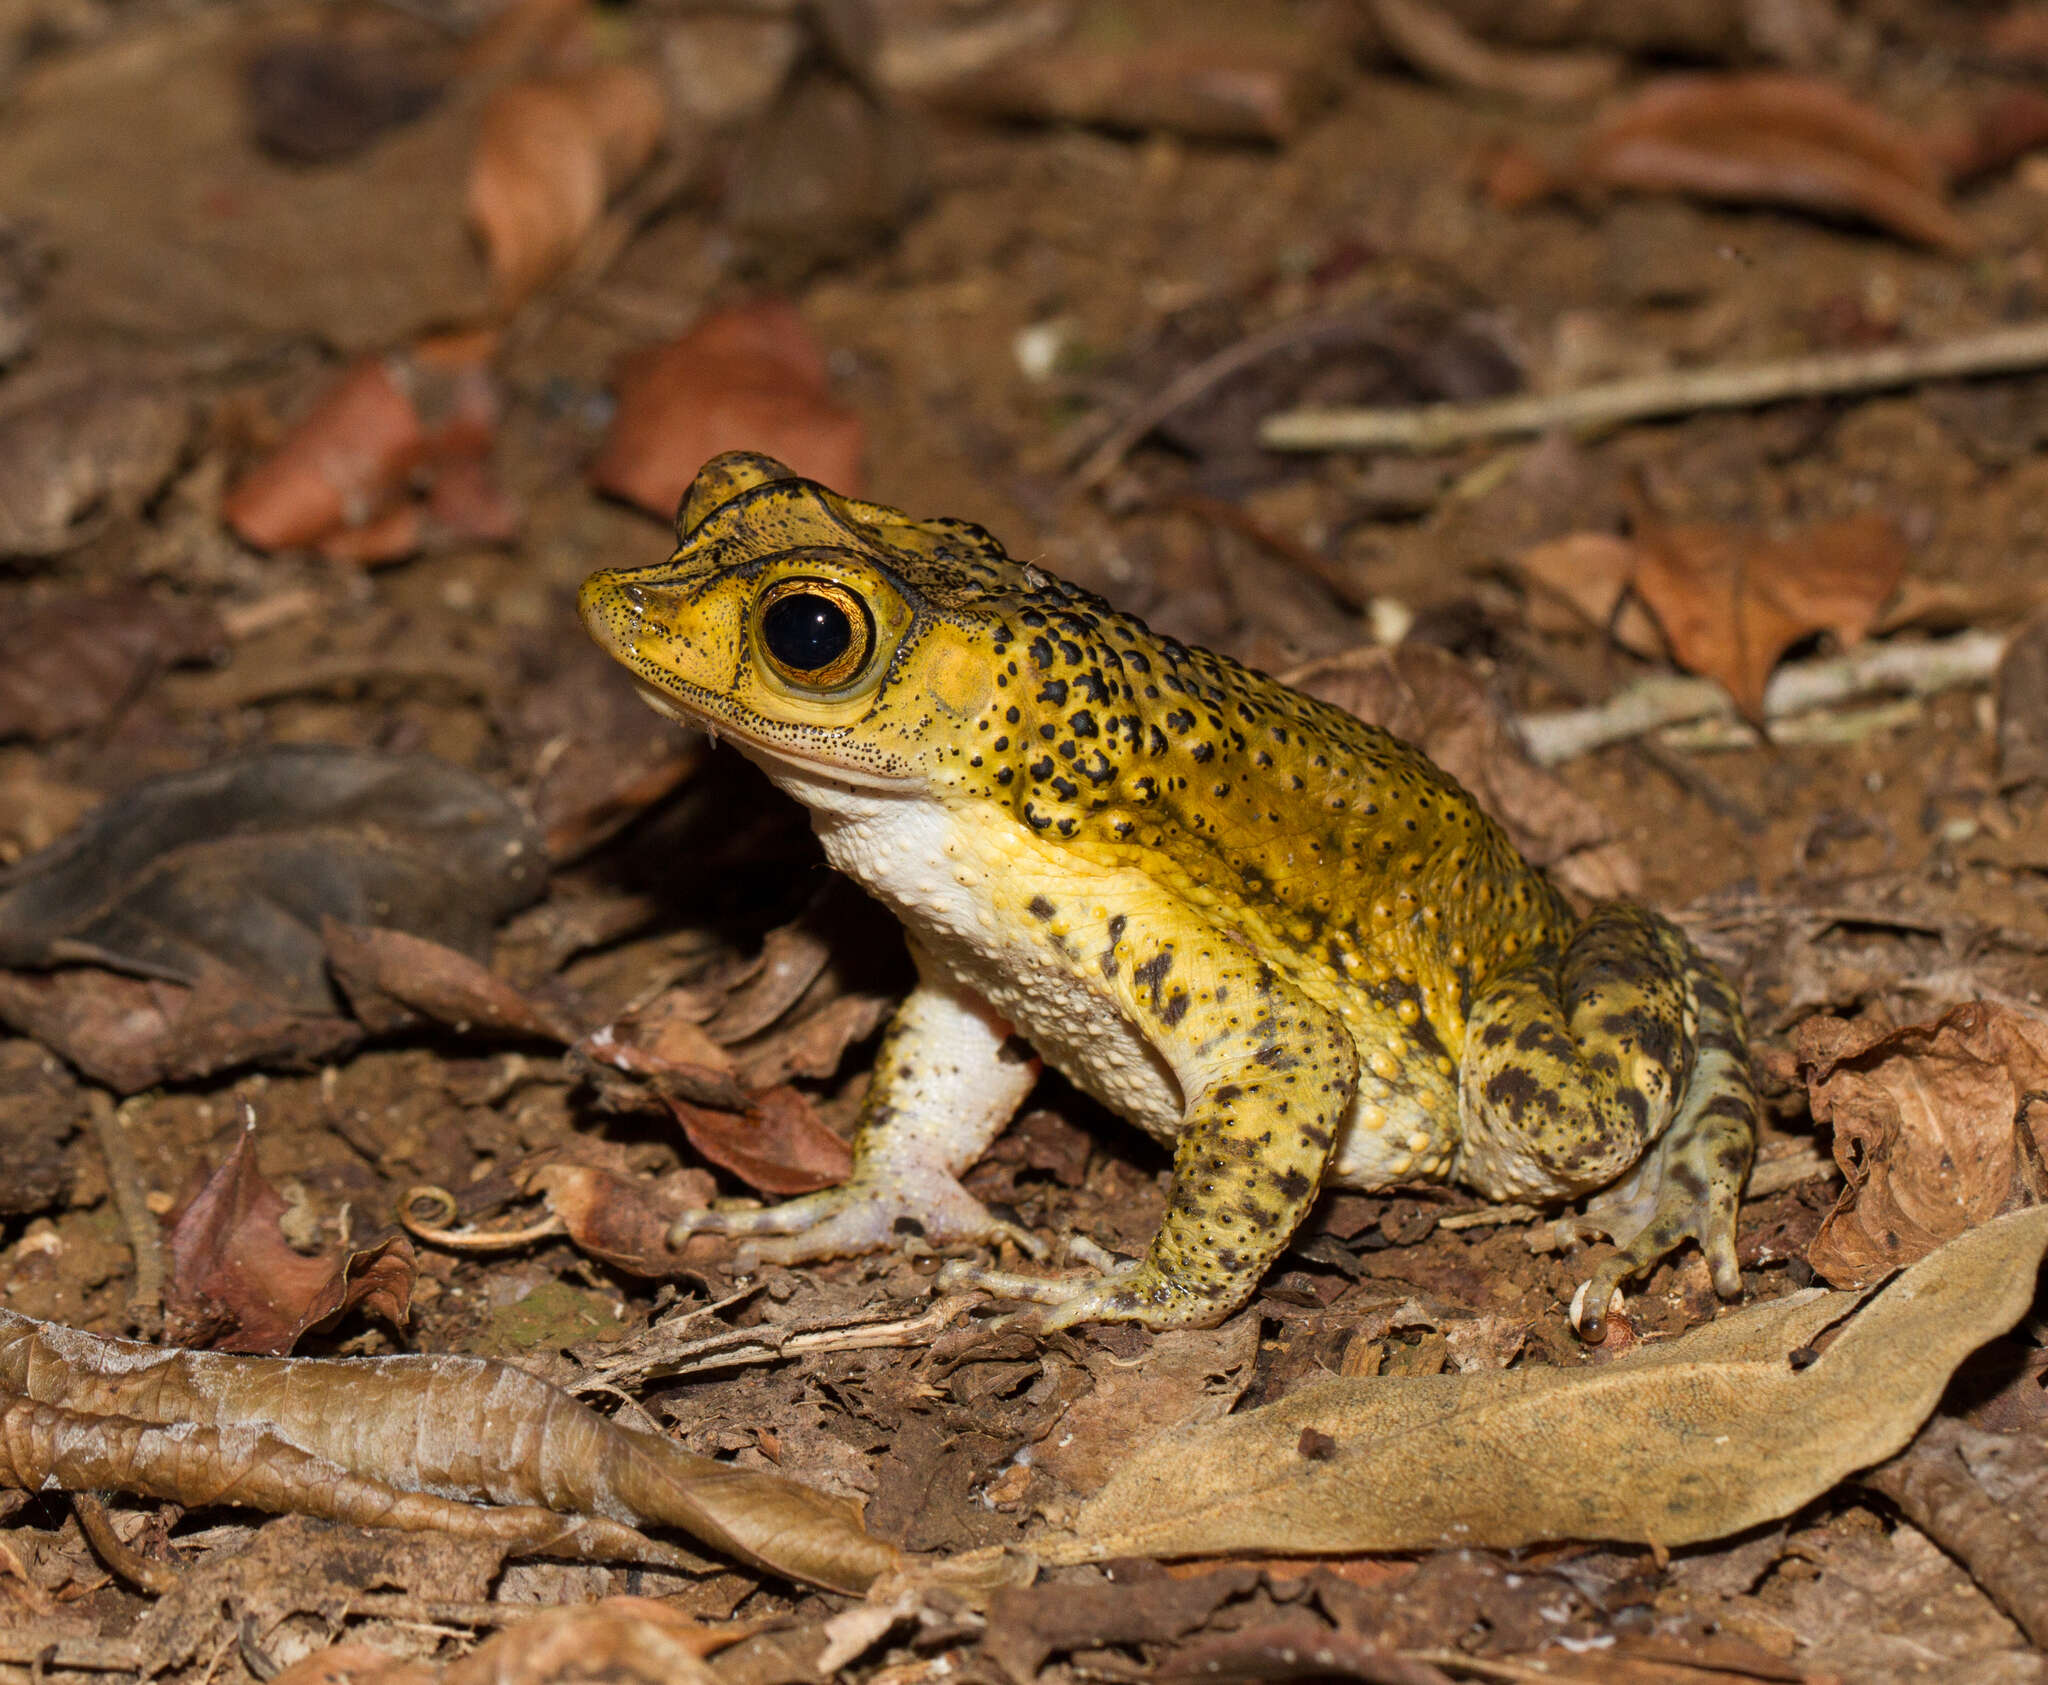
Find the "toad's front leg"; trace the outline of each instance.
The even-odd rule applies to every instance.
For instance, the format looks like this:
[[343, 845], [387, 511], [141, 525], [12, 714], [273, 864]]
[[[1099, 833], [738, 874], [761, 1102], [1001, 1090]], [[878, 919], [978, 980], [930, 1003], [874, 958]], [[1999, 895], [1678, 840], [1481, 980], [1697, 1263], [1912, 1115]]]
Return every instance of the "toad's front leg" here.
[[[1310, 1209], [1355, 1094], [1358, 1056], [1344, 1024], [1256, 962], [1224, 971], [1204, 953], [1189, 966], [1191, 977], [1128, 1003], [1143, 1032], [1170, 1058], [1188, 1096], [1165, 1216], [1143, 1259], [1115, 1269], [1066, 1278], [1049, 1278], [955, 1262], [940, 1274], [941, 1286], [969, 1286], [1047, 1306], [1030, 1320], [1046, 1332], [1086, 1321], [1131, 1321], [1155, 1328], [1213, 1325], [1244, 1304]], [[1160, 950], [1167, 962], [1166, 976], [1175, 958], [1170, 944]]]
[[1012, 1116], [1036, 1077], [1036, 1062], [1011, 1038], [1008, 1024], [983, 1001], [948, 981], [916, 954], [921, 982], [897, 1010], [881, 1045], [853, 1144], [853, 1167], [845, 1184], [759, 1210], [687, 1212], [669, 1232], [670, 1246], [679, 1247], [694, 1232], [742, 1237], [734, 1263], [744, 1271], [763, 1261], [783, 1264], [883, 1250], [916, 1236], [943, 1245], [1011, 1238], [1034, 1257], [1045, 1250], [1035, 1238], [998, 1219], [962, 1187], [958, 1177], [975, 1163]]

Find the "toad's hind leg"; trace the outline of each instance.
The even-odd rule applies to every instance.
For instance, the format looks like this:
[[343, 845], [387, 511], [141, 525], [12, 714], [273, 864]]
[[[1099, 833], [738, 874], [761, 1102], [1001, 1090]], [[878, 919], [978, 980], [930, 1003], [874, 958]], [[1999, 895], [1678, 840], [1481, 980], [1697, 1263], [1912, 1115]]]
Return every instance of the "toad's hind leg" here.
[[1575, 1324], [1588, 1339], [1598, 1339], [1614, 1287], [1657, 1262], [1689, 1236], [1700, 1242], [1722, 1295], [1741, 1289], [1734, 1253], [1736, 1203], [1753, 1148], [1755, 1103], [1740, 1005], [1728, 985], [1669, 922], [1637, 906], [1610, 902], [1594, 909], [1562, 953], [1533, 951], [1489, 982], [1472, 1005], [1461, 1077], [1461, 1178], [1495, 1199], [1558, 1199], [1613, 1186], [1588, 1211], [1621, 1249], [1595, 1273], [1575, 1302]]

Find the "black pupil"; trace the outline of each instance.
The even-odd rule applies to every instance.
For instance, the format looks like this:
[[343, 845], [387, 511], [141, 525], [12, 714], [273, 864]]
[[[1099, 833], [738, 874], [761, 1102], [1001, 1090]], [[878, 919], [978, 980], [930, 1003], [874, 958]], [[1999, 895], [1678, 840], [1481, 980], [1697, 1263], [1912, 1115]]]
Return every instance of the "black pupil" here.
[[797, 672], [814, 672], [830, 666], [844, 654], [853, 640], [854, 630], [846, 610], [833, 599], [806, 591], [783, 596], [766, 608], [761, 631], [768, 651], [783, 665]]

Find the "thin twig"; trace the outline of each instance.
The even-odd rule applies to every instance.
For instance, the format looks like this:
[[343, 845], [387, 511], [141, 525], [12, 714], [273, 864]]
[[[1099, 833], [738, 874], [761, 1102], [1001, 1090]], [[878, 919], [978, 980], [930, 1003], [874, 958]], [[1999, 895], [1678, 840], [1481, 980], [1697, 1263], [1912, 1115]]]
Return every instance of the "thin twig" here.
[[[1975, 631], [1927, 643], [1868, 643], [1839, 656], [1784, 665], [1773, 675], [1763, 698], [1765, 719], [1777, 719], [1888, 691], [1924, 696], [1960, 686], [1989, 681], [2003, 655], [2007, 638], [1997, 632]], [[1605, 745], [1698, 719], [1735, 717], [1734, 703], [1723, 686], [1706, 679], [1656, 675], [1624, 688], [1598, 706], [1521, 717], [1518, 724], [1526, 748], [1540, 764], [1555, 765]]]
[[164, 1271], [161, 1229], [147, 1202], [147, 1186], [117, 1108], [107, 1093], [93, 1088], [86, 1093], [93, 1134], [101, 1150], [116, 1211], [134, 1256], [135, 1282], [126, 1310], [132, 1326], [149, 1339], [161, 1332]]
[[1347, 609], [1362, 613], [1369, 607], [1369, 595], [1337, 564], [1317, 550], [1264, 523], [1242, 507], [1226, 500], [1193, 493], [1182, 493], [1167, 499], [1170, 507], [1181, 509], [1213, 524], [1236, 533], [1314, 579]]
[[577, 1383], [574, 1390], [583, 1391], [707, 1371], [770, 1363], [798, 1354], [904, 1348], [927, 1344], [977, 1300], [973, 1294], [942, 1297], [920, 1316], [882, 1321], [866, 1320], [862, 1313], [806, 1325], [733, 1328], [655, 1353], [638, 1353], [613, 1365], [594, 1366], [589, 1377]]
[[1187, 369], [1149, 398], [1141, 401], [1090, 453], [1072, 475], [1072, 488], [1078, 492], [1094, 488], [1114, 472], [1130, 449], [1156, 426], [1230, 377], [1281, 351], [1331, 340], [1381, 338], [1386, 334], [1385, 311], [1370, 308], [1327, 316], [1293, 319], [1248, 336]]
[[9, 1632], [0, 1632], [0, 1664], [68, 1670], [139, 1673], [152, 1659], [146, 1647], [132, 1640], [67, 1634], [53, 1637], [40, 1633], [35, 1625]]
[[1931, 343], [1816, 354], [1769, 362], [1681, 370], [1554, 393], [1468, 403], [1444, 403], [1398, 408], [1299, 410], [1274, 414], [1262, 422], [1258, 437], [1267, 449], [1295, 451], [1394, 449], [1428, 452], [1478, 440], [1773, 403], [1798, 398], [1868, 392], [1954, 377], [2021, 372], [2048, 366], [2048, 322], [2040, 321]]
[[99, 1560], [115, 1575], [137, 1589], [157, 1595], [165, 1595], [178, 1587], [181, 1577], [171, 1565], [151, 1561], [120, 1538], [99, 1495], [81, 1490], [70, 1493], [75, 1516]]

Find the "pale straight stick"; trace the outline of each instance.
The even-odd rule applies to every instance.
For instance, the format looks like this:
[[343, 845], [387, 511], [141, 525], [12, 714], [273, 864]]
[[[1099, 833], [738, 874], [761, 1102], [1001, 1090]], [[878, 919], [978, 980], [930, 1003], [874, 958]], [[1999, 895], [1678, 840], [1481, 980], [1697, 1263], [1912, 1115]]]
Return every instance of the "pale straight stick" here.
[[1269, 415], [1260, 426], [1260, 442], [1269, 449], [1296, 451], [1351, 449], [1435, 450], [1479, 439], [1603, 425], [1722, 408], [1748, 407], [1798, 398], [1881, 390], [1944, 378], [2023, 371], [2048, 366], [2048, 321], [2037, 321], [1932, 343], [1817, 354], [1763, 363], [1682, 370], [1551, 394], [1526, 395], [1473, 403], [1446, 403], [1386, 409], [1297, 410]]

